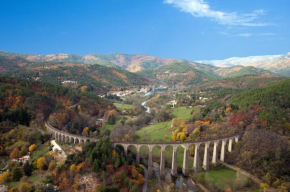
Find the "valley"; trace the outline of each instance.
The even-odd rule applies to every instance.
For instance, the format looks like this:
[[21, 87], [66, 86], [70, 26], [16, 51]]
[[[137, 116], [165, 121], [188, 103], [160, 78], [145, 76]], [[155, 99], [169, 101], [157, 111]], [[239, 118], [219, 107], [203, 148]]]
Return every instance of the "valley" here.
[[[20, 189], [25, 185], [63, 191], [67, 189], [76, 190], [145, 191], [202, 191], [206, 189], [212, 191], [257, 191], [261, 189], [270, 191], [288, 188], [288, 177], [289, 169], [284, 167], [290, 165], [289, 150], [290, 133], [289, 126], [290, 105], [289, 101], [290, 83], [288, 78], [269, 71], [252, 67], [236, 66], [225, 68], [185, 61], [151, 60], [156, 63], [133, 72], [114, 60], [111, 65], [104, 62], [96, 63], [77, 63], [72, 61], [73, 56], [60, 55], [54, 56], [35, 56], [1, 52], [1, 116], [0, 120], [1, 132], [1, 156], [4, 160], [0, 182], [11, 188]], [[61, 150], [52, 150], [51, 139], [55, 139]], [[126, 62], [130, 63], [134, 57], [128, 56]], [[22, 162], [21, 158], [29, 156], [28, 160]], [[85, 62], [78, 57], [77, 62]], [[64, 161], [63, 154], [67, 155]]]

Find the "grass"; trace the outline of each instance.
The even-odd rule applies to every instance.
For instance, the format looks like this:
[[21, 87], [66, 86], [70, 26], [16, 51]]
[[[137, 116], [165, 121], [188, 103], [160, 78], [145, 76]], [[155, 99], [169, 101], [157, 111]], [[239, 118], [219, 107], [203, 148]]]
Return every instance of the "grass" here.
[[193, 110], [192, 108], [180, 107], [176, 108], [174, 108], [172, 114], [175, 118], [186, 119], [190, 119], [191, 115], [191, 113]]
[[112, 131], [114, 126], [115, 125], [111, 125], [107, 123], [106, 122], [104, 129], [106, 129]]
[[223, 167], [221, 167], [219, 168], [207, 171], [205, 175], [205, 177], [207, 180], [211, 180], [217, 186], [224, 188], [224, 182], [230, 179], [232, 179], [236, 178], [236, 171]]
[[[28, 176], [28, 181], [33, 184], [39, 183], [44, 181], [47, 175], [49, 175], [49, 171], [48, 173], [47, 171], [43, 172], [43, 174], [36, 170], [36, 172], [35, 170], [29, 178]], [[10, 188], [14, 188], [19, 186], [20, 182], [21, 181], [16, 181], [18, 182], [11, 182], [7, 183], [7, 186]]]
[[37, 149], [33, 152], [32, 153], [31, 159], [32, 161], [36, 159], [37, 159], [42, 156], [46, 153], [48, 152], [50, 147], [48, 146], [43, 145], [43, 146], [38, 149]]
[[[136, 134], [138, 137], [137, 142], [161, 142], [159, 141], [166, 142], [170, 142], [171, 140], [171, 133], [169, 130], [169, 129], [171, 125], [171, 121], [167, 121], [169, 122], [155, 123], [157, 124], [147, 126], [142, 128], [136, 132]], [[146, 132], [148, 136], [148, 140], [145, 140], [144, 136], [145, 134]], [[167, 138], [164, 136], [167, 135]]]
[[116, 105], [117, 110], [121, 110], [120, 111], [127, 109], [128, 111], [128, 109], [132, 109], [133, 107], [133, 105], [127, 104], [118, 103], [114, 103], [115, 107]]

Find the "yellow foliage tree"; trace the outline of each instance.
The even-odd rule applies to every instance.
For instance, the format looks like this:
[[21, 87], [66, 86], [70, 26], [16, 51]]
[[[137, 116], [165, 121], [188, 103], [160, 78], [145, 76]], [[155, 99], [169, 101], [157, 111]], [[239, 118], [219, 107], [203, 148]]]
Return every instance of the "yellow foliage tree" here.
[[71, 172], [75, 171], [76, 167], [75, 164], [72, 164], [70, 167], [70, 172]]
[[114, 157], [118, 155], [117, 151], [114, 149], [112, 151], [112, 156]]
[[78, 105], [77, 108], [78, 111], [82, 111], [81, 105]]
[[174, 133], [172, 136], [172, 140], [175, 141], [176, 141], [176, 135]]
[[37, 159], [37, 169], [42, 170], [44, 169], [47, 164], [46, 159], [43, 157], [41, 157]]
[[184, 132], [181, 132], [177, 134], [177, 139], [181, 140], [179, 141], [184, 141], [186, 137]]
[[83, 86], [79, 89], [83, 92], [85, 92], [86, 91], [88, 87], [87, 86]]
[[32, 152], [37, 148], [37, 145], [35, 144], [33, 144], [29, 147], [29, 151]]
[[32, 188], [28, 182], [21, 182], [18, 188], [18, 191], [21, 192], [30, 192]]
[[159, 189], [157, 189], [156, 192], [161, 192], [161, 190]]
[[9, 180], [9, 176], [10, 176], [9, 172], [2, 172], [4, 173], [0, 174], [0, 184], [2, 184], [8, 181]]
[[262, 183], [261, 182], [260, 187], [264, 192], [268, 190], [267, 189], [269, 188], [269, 185], [266, 183]]
[[83, 130], [83, 132], [87, 137], [89, 133], [89, 128], [87, 127], [86, 126]]

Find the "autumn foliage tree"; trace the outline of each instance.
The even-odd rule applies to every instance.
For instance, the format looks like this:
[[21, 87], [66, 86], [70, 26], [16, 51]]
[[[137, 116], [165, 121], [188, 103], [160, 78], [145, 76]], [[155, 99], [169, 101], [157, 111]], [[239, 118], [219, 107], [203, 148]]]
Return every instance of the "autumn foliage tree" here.
[[37, 148], [37, 145], [35, 144], [33, 144], [29, 147], [29, 151], [32, 152]]
[[4, 173], [0, 174], [0, 184], [2, 184], [6, 182], [8, 182], [10, 174], [9, 172], [2, 172]]
[[10, 154], [10, 159], [15, 159], [20, 157], [20, 152], [18, 148], [14, 148], [12, 152]]
[[47, 162], [45, 158], [43, 157], [41, 157], [37, 159], [37, 169], [42, 170], [44, 170], [47, 164]]

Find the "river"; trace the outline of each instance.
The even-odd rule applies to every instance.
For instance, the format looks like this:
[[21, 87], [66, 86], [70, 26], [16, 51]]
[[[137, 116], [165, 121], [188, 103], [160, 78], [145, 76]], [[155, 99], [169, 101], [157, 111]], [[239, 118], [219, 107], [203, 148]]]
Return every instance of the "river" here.
[[146, 102], [149, 100], [147, 100], [143, 102], [142, 101], [141, 105], [146, 108], [146, 112], [149, 113], [150, 113], [151, 109], [150, 111], [150, 107], [146, 106]]

